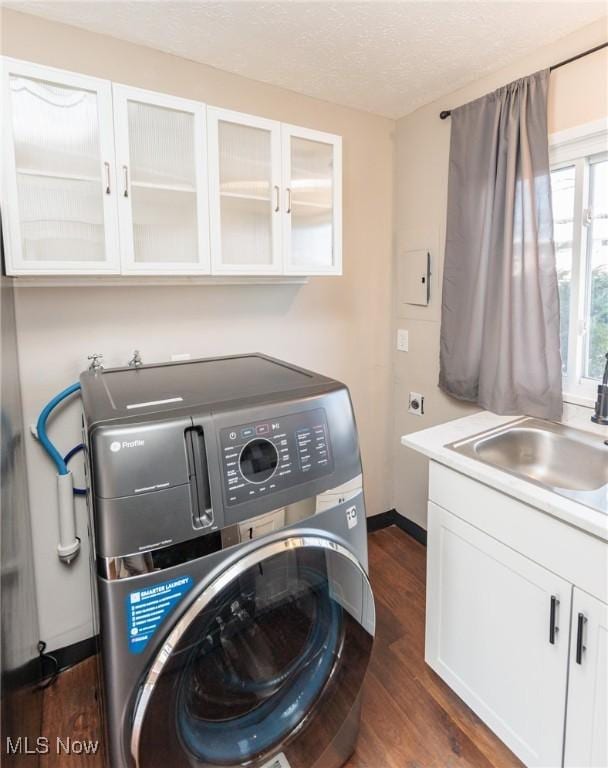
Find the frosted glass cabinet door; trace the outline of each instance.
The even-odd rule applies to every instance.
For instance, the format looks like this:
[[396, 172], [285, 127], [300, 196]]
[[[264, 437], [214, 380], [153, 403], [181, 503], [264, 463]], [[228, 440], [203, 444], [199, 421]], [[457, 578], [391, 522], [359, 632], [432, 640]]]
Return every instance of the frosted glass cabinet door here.
[[270, 120], [209, 107], [208, 114], [209, 175], [211, 228], [212, 272], [216, 274], [266, 275], [282, 273], [280, 241], [281, 232], [280, 189], [280, 124]]
[[119, 267], [111, 87], [110, 82], [3, 58], [3, 163], [5, 174], [3, 182], [3, 204], [7, 269], [8, 274], [65, 274], [118, 273]]
[[209, 272], [208, 208], [205, 139], [205, 107], [202, 103], [119, 85], [113, 85], [119, 195], [119, 218], [123, 274], [200, 274]]
[[284, 246], [287, 272], [291, 274], [341, 274], [342, 268], [341, 179], [341, 137], [289, 125], [282, 125], [284, 208]]

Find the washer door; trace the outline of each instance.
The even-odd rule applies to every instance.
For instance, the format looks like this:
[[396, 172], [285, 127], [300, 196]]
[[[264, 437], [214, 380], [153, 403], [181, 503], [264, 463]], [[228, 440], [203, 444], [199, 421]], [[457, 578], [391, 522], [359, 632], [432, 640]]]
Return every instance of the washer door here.
[[371, 652], [375, 624], [373, 596], [365, 573], [351, 552], [327, 538], [304, 535], [273, 541], [247, 553], [205, 587], [176, 625], [151, 666], [135, 706], [131, 743], [132, 754], [139, 768], [195, 767], [288, 765], [292, 768], [310, 768], [328, 747], [357, 702]]

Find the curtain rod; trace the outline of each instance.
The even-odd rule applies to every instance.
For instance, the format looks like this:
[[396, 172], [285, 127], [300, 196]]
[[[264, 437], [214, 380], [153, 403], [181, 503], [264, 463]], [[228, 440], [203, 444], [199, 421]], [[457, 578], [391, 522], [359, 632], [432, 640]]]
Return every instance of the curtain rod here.
[[[571, 57], [554, 65], [549, 68], [550, 72], [563, 66], [573, 62], [579, 59], [602, 49], [608, 47], [608, 42], [605, 42], [588, 50]], [[442, 110], [439, 116], [443, 121], [451, 115], [451, 110]]]

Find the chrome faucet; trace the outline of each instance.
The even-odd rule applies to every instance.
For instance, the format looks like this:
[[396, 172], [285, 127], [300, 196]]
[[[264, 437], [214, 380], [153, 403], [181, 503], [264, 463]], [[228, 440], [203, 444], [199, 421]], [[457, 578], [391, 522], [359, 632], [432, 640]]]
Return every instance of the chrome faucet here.
[[102, 362], [103, 354], [99, 353], [93, 353], [86, 358], [90, 361], [88, 370], [94, 373], [100, 372], [104, 367]]
[[136, 368], [143, 366], [143, 361], [139, 350], [134, 350], [132, 359], [128, 362], [128, 366]]
[[606, 355], [606, 363], [602, 383], [598, 385], [597, 399], [595, 405], [595, 411], [591, 419], [594, 423], [602, 425], [608, 425], [608, 352]]

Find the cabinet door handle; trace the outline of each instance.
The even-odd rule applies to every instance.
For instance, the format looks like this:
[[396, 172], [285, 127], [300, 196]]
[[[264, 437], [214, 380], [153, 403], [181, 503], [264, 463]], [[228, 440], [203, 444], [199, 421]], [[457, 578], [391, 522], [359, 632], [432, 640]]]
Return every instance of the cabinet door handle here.
[[128, 169], [127, 165], [123, 165], [124, 182], [124, 186], [123, 195], [126, 199], [129, 195], [129, 180]]
[[280, 189], [278, 185], [274, 185], [275, 199], [275, 206], [274, 211], [275, 213], [279, 212], [280, 208]]
[[287, 200], [287, 204], [286, 213], [290, 214], [292, 209], [292, 201], [291, 190], [290, 188], [286, 188]]
[[110, 171], [110, 165], [108, 162], [104, 162], [104, 166], [106, 179], [106, 183], [105, 194], [109, 195], [110, 194], [111, 194]]
[[559, 632], [559, 628], [556, 623], [556, 617], [557, 607], [559, 606], [560, 602], [556, 596], [552, 595], [550, 605], [550, 617], [549, 640], [550, 644], [555, 644], [555, 635]]
[[576, 663], [580, 665], [582, 664], [582, 659], [583, 653], [586, 649], [583, 641], [584, 629], [585, 624], [587, 621], [587, 619], [583, 613], [579, 612], [578, 615], [577, 637], [576, 648]]

